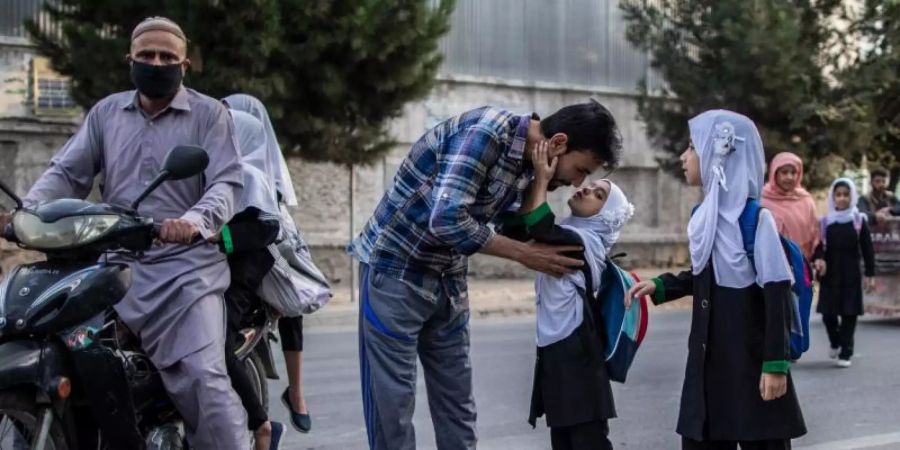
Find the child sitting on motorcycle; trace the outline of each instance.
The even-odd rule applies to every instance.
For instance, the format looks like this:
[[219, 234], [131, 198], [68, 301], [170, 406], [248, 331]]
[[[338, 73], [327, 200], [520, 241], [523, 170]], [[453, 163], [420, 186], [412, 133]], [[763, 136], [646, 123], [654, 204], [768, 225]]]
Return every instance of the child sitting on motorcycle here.
[[218, 239], [220, 248], [227, 255], [231, 272], [231, 284], [225, 294], [227, 318], [226, 365], [234, 389], [238, 394], [247, 412], [249, 429], [254, 433], [256, 450], [278, 449], [285, 427], [281, 424], [270, 420], [244, 365], [237, 357], [236, 351], [243, 339], [240, 332], [246, 317], [261, 305], [261, 300], [257, 294], [261, 282], [274, 264], [274, 259], [267, 247], [277, 239], [280, 230], [277, 197], [267, 176], [254, 162], [253, 154], [265, 144], [264, 125], [251, 115], [240, 111], [231, 111], [242, 159], [244, 188], [238, 212], [224, 228]]

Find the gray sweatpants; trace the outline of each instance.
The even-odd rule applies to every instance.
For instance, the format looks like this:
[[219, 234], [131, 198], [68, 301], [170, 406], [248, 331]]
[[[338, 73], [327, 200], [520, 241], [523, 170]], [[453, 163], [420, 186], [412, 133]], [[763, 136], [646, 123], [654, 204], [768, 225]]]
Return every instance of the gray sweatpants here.
[[455, 309], [443, 293], [436, 303], [423, 298], [402, 282], [380, 274], [364, 264], [360, 264], [360, 304], [359, 345], [363, 403], [370, 450], [407, 450], [416, 448], [415, 432], [412, 423], [416, 392], [417, 357], [422, 360], [431, 414], [438, 450], [474, 449], [476, 445], [476, 413], [472, 387], [472, 373], [469, 355], [469, 311]]

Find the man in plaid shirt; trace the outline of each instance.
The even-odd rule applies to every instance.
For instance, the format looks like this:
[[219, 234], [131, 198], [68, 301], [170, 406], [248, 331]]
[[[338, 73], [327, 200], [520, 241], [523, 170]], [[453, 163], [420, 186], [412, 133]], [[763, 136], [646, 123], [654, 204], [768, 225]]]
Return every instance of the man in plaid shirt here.
[[468, 256], [479, 252], [515, 261], [531, 269], [557, 276], [573, 271], [583, 263], [560, 254], [578, 248], [519, 242], [496, 234], [492, 227], [507, 218], [528, 221], [528, 217], [517, 216], [517, 209], [532, 177], [531, 149], [539, 142], [550, 141], [550, 159], [557, 159], [555, 176], [550, 189], [565, 185], [578, 186], [599, 167], [612, 167], [617, 163], [621, 142], [615, 120], [607, 109], [595, 101], [565, 107], [545, 119], [489, 107], [478, 108], [442, 122], [417, 141], [360, 236], [348, 248], [360, 262], [360, 357], [364, 410], [370, 449], [403, 450], [415, 448], [415, 433], [411, 422], [415, 403], [417, 355], [423, 366], [438, 449], [475, 449], [475, 413], [469, 356], [468, 305], [466, 277]]

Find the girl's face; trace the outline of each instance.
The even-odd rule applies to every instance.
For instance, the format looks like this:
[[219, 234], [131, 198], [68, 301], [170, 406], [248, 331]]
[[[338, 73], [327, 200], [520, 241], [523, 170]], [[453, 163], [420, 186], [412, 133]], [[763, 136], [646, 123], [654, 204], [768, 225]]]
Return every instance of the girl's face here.
[[691, 142], [686, 150], [681, 155], [680, 159], [682, 163], [682, 169], [687, 182], [691, 186], [702, 186], [702, 180], [700, 172], [700, 160], [692, 142]]
[[844, 185], [840, 185], [835, 188], [833, 196], [834, 198], [834, 205], [837, 210], [845, 210], [849, 208], [851, 200], [851, 193], [849, 187]]
[[775, 179], [776, 183], [781, 190], [786, 191], [793, 191], [797, 186], [798, 171], [795, 166], [788, 164], [777, 169]]
[[578, 189], [568, 202], [568, 204], [574, 216], [583, 217], [590, 217], [599, 213], [607, 201], [611, 187], [609, 182], [604, 180], [598, 180]]

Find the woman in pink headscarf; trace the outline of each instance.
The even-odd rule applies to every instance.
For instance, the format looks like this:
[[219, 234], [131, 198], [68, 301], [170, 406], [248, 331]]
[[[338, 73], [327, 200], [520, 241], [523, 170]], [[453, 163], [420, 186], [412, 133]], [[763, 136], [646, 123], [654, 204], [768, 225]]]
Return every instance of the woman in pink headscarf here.
[[803, 174], [803, 164], [801, 159], [793, 153], [784, 152], [775, 156], [770, 165], [769, 172], [769, 179], [764, 188], [762, 197], [762, 205], [770, 210], [774, 217], [779, 233], [795, 242], [808, 259], [812, 258], [815, 248], [819, 241], [820, 232], [815, 203], [811, 195], [801, 185]]

